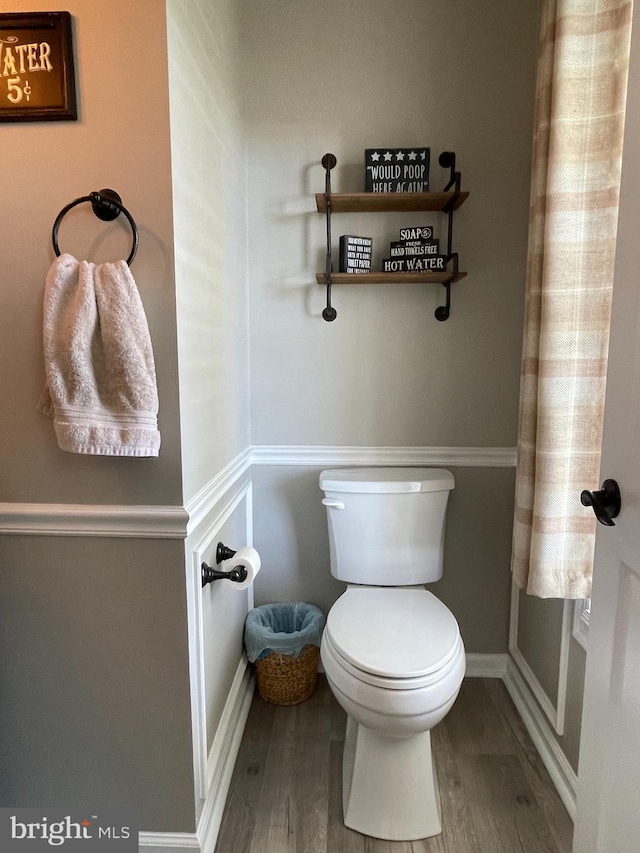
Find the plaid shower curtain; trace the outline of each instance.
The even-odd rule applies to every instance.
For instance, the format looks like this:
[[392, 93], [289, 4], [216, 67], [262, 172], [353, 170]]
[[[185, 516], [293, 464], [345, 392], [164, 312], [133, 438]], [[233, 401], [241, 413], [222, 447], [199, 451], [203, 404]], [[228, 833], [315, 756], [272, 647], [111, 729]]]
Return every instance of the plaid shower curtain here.
[[539, 50], [534, 131], [524, 334], [521, 379], [512, 571], [517, 585], [538, 597], [590, 598], [596, 521], [592, 511], [580, 505], [580, 490], [598, 488], [625, 108], [631, 22], [632, 0], [544, 0]]

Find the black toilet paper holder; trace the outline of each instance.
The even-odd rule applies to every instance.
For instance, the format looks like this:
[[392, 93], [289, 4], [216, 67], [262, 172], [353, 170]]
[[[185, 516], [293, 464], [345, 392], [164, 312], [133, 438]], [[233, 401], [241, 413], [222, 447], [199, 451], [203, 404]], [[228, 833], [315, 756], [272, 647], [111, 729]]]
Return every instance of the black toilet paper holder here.
[[[244, 566], [239, 565], [226, 572], [210, 567], [205, 561], [201, 565], [202, 587], [217, 580], [225, 579], [233, 582], [240, 583], [247, 579], [247, 570]], [[232, 558], [237, 552], [219, 541], [216, 548], [216, 565]]]

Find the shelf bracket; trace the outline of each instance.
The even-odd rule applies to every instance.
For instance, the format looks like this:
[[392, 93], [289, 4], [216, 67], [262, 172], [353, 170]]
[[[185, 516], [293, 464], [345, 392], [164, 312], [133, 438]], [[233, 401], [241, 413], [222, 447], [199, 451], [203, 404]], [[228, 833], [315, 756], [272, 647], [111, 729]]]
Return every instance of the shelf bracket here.
[[[460, 192], [461, 182], [461, 172], [455, 170], [456, 157], [455, 152], [449, 151], [445, 151], [440, 154], [439, 159], [439, 163], [442, 168], [450, 168], [450, 179], [448, 183], [444, 188], [443, 192], [447, 192], [453, 189], [453, 192], [457, 194]], [[452, 201], [455, 202], [455, 195]]]
[[451, 284], [455, 280], [458, 273], [458, 256], [457, 252], [452, 254], [449, 254], [447, 263], [452, 262], [452, 267], [449, 278], [442, 283], [446, 290], [446, 296], [445, 305], [437, 308], [434, 313], [435, 318], [440, 321], [445, 321], [450, 317], [451, 297]]
[[444, 210], [448, 216], [447, 243], [447, 265], [451, 260], [453, 264], [451, 277], [442, 283], [446, 289], [446, 299], [445, 306], [438, 307], [435, 312], [436, 320], [443, 321], [448, 320], [450, 313], [451, 295], [450, 297], [451, 284], [458, 272], [458, 253], [452, 253], [453, 239], [453, 214], [460, 190], [461, 184], [461, 172], [456, 170], [456, 157], [455, 152], [445, 151], [440, 154], [438, 163], [441, 167], [450, 169], [450, 178], [443, 191], [446, 192], [453, 191], [454, 195]]
[[437, 307], [434, 313], [435, 318], [439, 321], [446, 321], [450, 315], [451, 295], [450, 297], [451, 285], [451, 279], [442, 284], [446, 290], [446, 298], [445, 305]]
[[332, 272], [332, 257], [331, 214], [331, 170], [335, 167], [337, 160], [333, 154], [327, 153], [323, 157], [321, 162], [326, 171], [325, 180], [326, 224], [326, 231], [327, 241], [325, 274], [326, 280], [326, 306], [322, 313], [324, 320], [330, 322], [336, 319], [337, 315], [337, 311], [331, 306]]

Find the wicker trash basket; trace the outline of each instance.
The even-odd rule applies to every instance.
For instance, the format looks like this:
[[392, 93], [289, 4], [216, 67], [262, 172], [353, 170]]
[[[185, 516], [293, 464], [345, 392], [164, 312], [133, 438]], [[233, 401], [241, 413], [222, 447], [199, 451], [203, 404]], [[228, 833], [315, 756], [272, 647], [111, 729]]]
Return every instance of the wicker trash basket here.
[[258, 689], [261, 697], [265, 700], [276, 705], [287, 706], [299, 704], [311, 696], [316, 687], [319, 650], [317, 646], [309, 645], [297, 658], [271, 651], [266, 657], [255, 661]]
[[255, 664], [259, 694], [264, 700], [278, 705], [295, 705], [304, 701], [313, 693], [316, 685], [319, 650], [325, 618], [321, 610], [313, 605], [302, 602], [286, 602], [261, 605], [251, 610], [245, 619], [244, 641], [248, 659]]

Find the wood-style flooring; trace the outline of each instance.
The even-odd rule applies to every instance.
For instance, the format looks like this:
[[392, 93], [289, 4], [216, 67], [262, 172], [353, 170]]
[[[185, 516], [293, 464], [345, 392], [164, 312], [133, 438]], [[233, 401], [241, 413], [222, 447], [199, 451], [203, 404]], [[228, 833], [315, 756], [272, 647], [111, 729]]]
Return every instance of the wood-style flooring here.
[[307, 702], [288, 708], [267, 704], [256, 693], [235, 767], [215, 853], [571, 853], [572, 827], [571, 821], [500, 679], [465, 679], [459, 697], [444, 721], [431, 732], [442, 802], [443, 834], [430, 839], [410, 842], [390, 842], [365, 837], [343, 826], [341, 768], [346, 716], [333, 697], [323, 676], [319, 676], [318, 690]]

